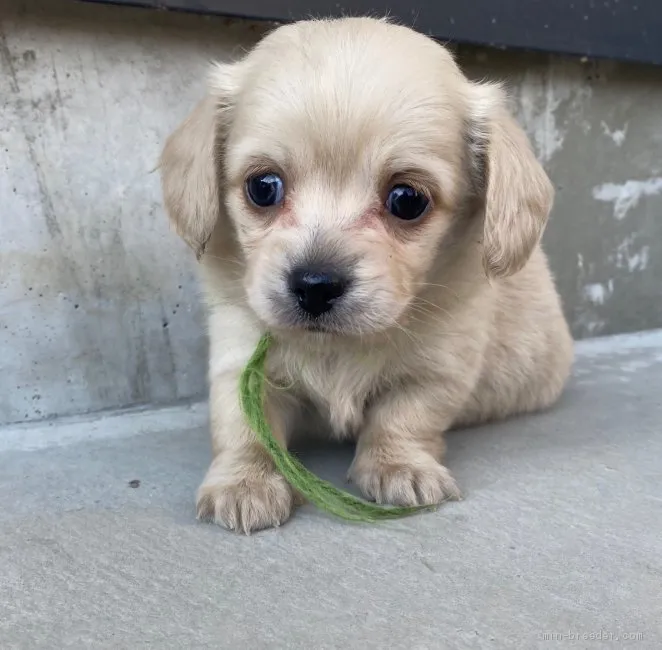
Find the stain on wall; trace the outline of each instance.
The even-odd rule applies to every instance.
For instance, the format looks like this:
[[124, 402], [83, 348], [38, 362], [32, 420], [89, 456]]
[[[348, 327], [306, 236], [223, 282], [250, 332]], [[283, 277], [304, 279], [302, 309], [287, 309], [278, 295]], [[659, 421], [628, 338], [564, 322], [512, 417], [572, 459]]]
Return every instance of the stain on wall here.
[[[171, 231], [162, 210], [158, 175], [153, 171], [164, 139], [202, 94], [207, 61], [235, 57], [259, 38], [263, 26], [222, 19], [50, 0], [26, 0], [0, 8], [0, 424], [145, 403], [157, 403], [202, 396], [205, 390], [206, 342], [192, 255]], [[557, 188], [556, 206], [544, 240], [576, 337], [662, 327], [662, 113], [662, 69], [460, 47], [459, 60], [471, 76], [506, 79], [516, 111]]]

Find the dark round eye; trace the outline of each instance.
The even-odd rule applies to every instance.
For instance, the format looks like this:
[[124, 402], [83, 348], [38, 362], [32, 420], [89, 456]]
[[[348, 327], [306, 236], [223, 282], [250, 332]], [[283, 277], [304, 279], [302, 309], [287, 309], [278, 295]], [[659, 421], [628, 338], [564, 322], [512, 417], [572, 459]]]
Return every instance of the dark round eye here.
[[409, 221], [414, 220], [421, 216], [426, 210], [429, 204], [429, 200], [426, 195], [420, 192], [408, 185], [396, 185], [390, 191], [386, 201], [386, 207], [392, 215], [400, 219]]
[[265, 173], [252, 176], [246, 181], [246, 191], [249, 198], [257, 207], [267, 207], [280, 204], [284, 197], [284, 187], [282, 179], [277, 175], [273, 173]]

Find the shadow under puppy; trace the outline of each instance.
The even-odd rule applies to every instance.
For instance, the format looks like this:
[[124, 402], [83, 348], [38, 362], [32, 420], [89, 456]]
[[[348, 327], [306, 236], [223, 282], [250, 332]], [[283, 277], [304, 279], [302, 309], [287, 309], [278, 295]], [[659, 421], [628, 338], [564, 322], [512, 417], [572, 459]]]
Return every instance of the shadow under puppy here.
[[548, 407], [560, 396], [572, 364], [572, 341], [540, 242], [553, 199], [553, 188], [523, 132], [507, 111], [505, 97], [499, 85], [469, 82], [444, 47], [408, 28], [367, 17], [294, 23], [274, 30], [240, 61], [211, 67], [208, 94], [169, 138], [160, 159], [165, 205], [175, 229], [198, 255], [209, 315], [211, 432], [214, 458], [197, 496], [198, 515], [238, 531], [249, 532], [283, 523], [291, 515], [295, 497], [245, 423], [238, 402], [238, 378], [263, 331], [270, 330], [276, 339], [268, 357], [266, 410], [274, 435], [285, 445], [305, 414], [315, 411], [336, 438], [356, 439], [357, 450], [349, 475], [369, 499], [397, 505], [432, 504], [459, 497], [459, 488], [442, 462], [445, 429]]

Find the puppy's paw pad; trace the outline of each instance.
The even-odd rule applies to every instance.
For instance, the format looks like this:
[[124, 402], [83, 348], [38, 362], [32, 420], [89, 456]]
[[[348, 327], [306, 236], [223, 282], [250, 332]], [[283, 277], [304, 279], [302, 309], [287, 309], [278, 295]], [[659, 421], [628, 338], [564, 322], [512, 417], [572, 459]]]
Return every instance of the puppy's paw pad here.
[[379, 503], [401, 506], [434, 505], [450, 500], [461, 500], [461, 493], [454, 479], [446, 468], [432, 459], [430, 461], [422, 464], [406, 463], [382, 463], [373, 460], [367, 463], [359, 463], [351, 469], [350, 477], [359, 487], [365, 495]]
[[289, 517], [293, 508], [293, 495], [290, 487], [282, 476], [274, 472], [257, 479], [253, 478], [231, 482], [218, 481], [213, 483], [203, 483], [198, 492], [197, 501], [197, 519], [213, 522], [237, 532], [246, 534], [268, 528], [281, 526]]

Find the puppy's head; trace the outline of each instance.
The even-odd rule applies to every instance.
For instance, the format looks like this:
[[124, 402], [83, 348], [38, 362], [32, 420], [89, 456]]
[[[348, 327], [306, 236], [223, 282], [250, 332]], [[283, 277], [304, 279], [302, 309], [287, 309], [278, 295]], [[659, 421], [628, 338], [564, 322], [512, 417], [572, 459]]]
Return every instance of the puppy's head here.
[[212, 67], [209, 95], [168, 140], [161, 159], [165, 206], [180, 235], [201, 255], [210, 237], [232, 239], [240, 247], [247, 301], [259, 318], [274, 329], [303, 329], [344, 334], [364, 334], [394, 327], [427, 280], [457, 220], [483, 218], [482, 260], [488, 276], [510, 275], [523, 267], [541, 235], [552, 201], [551, 185], [531, 150], [525, 135], [508, 114], [499, 87], [468, 82], [444, 47], [412, 30], [383, 21], [355, 18], [338, 20], [302, 22], [276, 29], [240, 62]]

